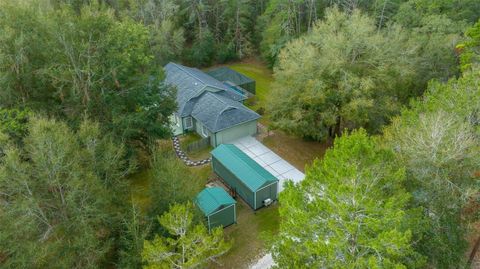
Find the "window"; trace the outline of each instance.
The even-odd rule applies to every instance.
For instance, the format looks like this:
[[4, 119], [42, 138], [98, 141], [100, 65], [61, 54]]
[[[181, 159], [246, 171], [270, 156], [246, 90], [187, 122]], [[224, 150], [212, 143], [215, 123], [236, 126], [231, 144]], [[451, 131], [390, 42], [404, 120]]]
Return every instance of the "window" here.
[[208, 130], [203, 124], [202, 126], [202, 134], [206, 137], [208, 137]]
[[192, 128], [193, 126], [193, 122], [191, 117], [186, 117], [185, 120], [185, 126], [186, 124], [185, 128], [188, 129]]

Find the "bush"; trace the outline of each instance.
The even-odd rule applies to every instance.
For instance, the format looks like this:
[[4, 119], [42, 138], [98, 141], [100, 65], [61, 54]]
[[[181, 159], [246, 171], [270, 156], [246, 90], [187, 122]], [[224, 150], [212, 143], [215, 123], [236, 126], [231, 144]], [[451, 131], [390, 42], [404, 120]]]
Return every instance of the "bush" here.
[[265, 113], [265, 108], [263, 107], [261, 107], [257, 109], [256, 112], [260, 115], [264, 115]]

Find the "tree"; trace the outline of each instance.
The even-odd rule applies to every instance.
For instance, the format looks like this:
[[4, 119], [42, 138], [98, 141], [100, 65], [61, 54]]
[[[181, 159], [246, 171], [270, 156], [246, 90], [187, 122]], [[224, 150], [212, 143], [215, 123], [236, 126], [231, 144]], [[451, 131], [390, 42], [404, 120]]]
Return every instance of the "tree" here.
[[465, 240], [468, 224], [479, 217], [464, 212], [464, 210], [478, 193], [478, 185], [479, 181], [476, 175], [480, 168], [480, 156], [479, 152], [480, 142], [478, 138], [479, 130], [480, 86], [479, 69], [465, 73], [459, 80], [453, 79], [447, 83], [432, 82], [424, 98], [412, 103], [412, 108], [404, 110], [400, 117], [394, 119], [392, 125], [385, 129], [385, 138], [387, 145], [396, 151], [398, 163], [406, 167], [407, 177], [406, 185], [413, 196], [413, 206], [422, 208], [424, 218], [428, 225], [425, 231], [415, 236], [417, 251], [428, 257], [430, 266], [437, 268], [456, 268], [465, 265], [465, 253], [467, 244]]
[[215, 41], [211, 32], [208, 29], [203, 31], [202, 36], [195, 40], [191, 47], [185, 52], [187, 61], [192, 65], [202, 67], [211, 65], [214, 59], [215, 55]]
[[461, 52], [460, 59], [461, 67], [462, 71], [468, 70], [475, 66], [478, 66], [480, 63], [480, 20], [465, 32], [466, 40], [463, 42], [457, 45], [457, 49]]
[[86, 121], [82, 123], [78, 131], [73, 131], [64, 123], [53, 120], [34, 118], [29, 121], [29, 133], [25, 139], [23, 147], [13, 144], [7, 145], [0, 163], [0, 256], [6, 257], [1, 266], [7, 268], [57, 267], [66, 268], [96, 268], [107, 262], [107, 258], [115, 243], [115, 234], [124, 211], [122, 202], [126, 196], [123, 178], [130, 171], [124, 159], [125, 148], [100, 133], [98, 124]]
[[185, 33], [183, 27], [179, 26], [179, 16], [177, 15], [180, 11], [179, 1], [171, 0], [163, 0], [159, 1], [151, 0], [146, 0], [144, 1], [131, 1], [131, 7], [128, 11], [129, 16], [138, 21], [140, 21], [149, 29], [150, 35], [150, 47], [155, 57], [158, 64], [164, 65], [172, 60], [178, 59], [181, 55], [184, 49], [185, 37]]
[[2, 1], [0, 11], [0, 53], [5, 56], [0, 61], [0, 75], [4, 78], [0, 82], [1, 91], [0, 105], [5, 107], [26, 106], [34, 111], [66, 119], [74, 125], [78, 125], [85, 115], [101, 123], [102, 128], [117, 135], [118, 139], [147, 144], [150, 140], [169, 136], [168, 117], [175, 109], [174, 90], [161, 83], [163, 78], [162, 68], [157, 65], [149, 45], [150, 37], [149, 30], [145, 26], [130, 19], [117, 20], [111, 10], [95, 4], [84, 6], [79, 15], [65, 5], [55, 9], [33, 4], [33, 0], [23, 2], [17, 5], [16, 1]]
[[130, 216], [125, 217], [122, 222], [123, 225], [120, 236], [119, 260], [117, 264], [118, 268], [142, 268], [142, 255], [144, 240], [151, 234], [150, 223], [136, 207], [133, 203], [130, 212]]
[[269, 1], [269, 2], [265, 11], [259, 19], [262, 33], [261, 32], [262, 38], [260, 45], [260, 50], [263, 56], [271, 67], [276, 63], [277, 57], [280, 51], [288, 41], [300, 35], [312, 27], [317, 17], [317, 6], [320, 1], [304, 0], [297, 1], [281, 0]]
[[373, 19], [356, 11], [349, 15], [336, 9], [328, 9], [325, 19], [317, 23], [310, 33], [289, 43], [279, 56], [278, 65], [274, 70], [275, 81], [271, 98], [270, 111], [274, 126], [292, 133], [318, 140], [322, 140], [339, 135], [344, 128], [350, 129], [364, 127], [373, 132], [377, 132], [388, 120], [391, 115], [395, 115], [409, 98], [416, 95], [416, 87], [411, 87], [415, 78], [414, 67], [416, 61], [415, 46], [410, 46], [404, 31], [400, 27], [392, 26], [386, 31], [378, 31]]
[[456, 22], [460, 22], [475, 23], [480, 17], [480, 15], [476, 11], [480, 9], [480, 3], [476, 0], [408, 0], [401, 3], [395, 16], [394, 20], [401, 23], [403, 25], [410, 28], [419, 26], [421, 20], [426, 17], [433, 15], [443, 15]]
[[193, 199], [198, 192], [202, 189], [203, 185], [200, 181], [195, 180], [195, 177], [191, 171], [182, 161], [177, 158], [171, 150], [171, 146], [169, 142], [168, 145], [159, 145], [152, 154], [151, 171], [150, 169], [152, 181], [149, 189], [151, 200], [152, 198], [149, 214], [153, 219], [167, 211], [171, 205], [184, 203]]
[[20, 109], [0, 109], [0, 132], [5, 134], [9, 136], [14, 142], [19, 143], [27, 135], [27, 131], [28, 121], [32, 113], [27, 109]]
[[166, 228], [171, 237], [166, 238], [156, 235], [154, 239], [150, 241], [145, 241], [142, 256], [147, 265], [145, 268], [197, 268], [202, 266], [227, 252], [231, 247], [230, 243], [225, 242], [223, 238], [223, 231], [221, 227], [213, 229], [209, 235], [207, 228], [202, 224], [193, 224], [193, 206], [190, 202], [183, 205], [179, 204], [172, 205], [167, 213], [158, 218], [159, 223]]
[[317, 160], [306, 170], [306, 178], [299, 184], [288, 183], [285, 189], [280, 195], [280, 231], [273, 241], [273, 256], [279, 268], [421, 268], [424, 264], [424, 258], [413, 250], [412, 230], [419, 227], [417, 214], [412, 210], [406, 210], [411, 197], [403, 187], [406, 172], [395, 164], [393, 152], [379, 148], [375, 139], [369, 137], [363, 129], [336, 139], [333, 149], [328, 150], [323, 160]]

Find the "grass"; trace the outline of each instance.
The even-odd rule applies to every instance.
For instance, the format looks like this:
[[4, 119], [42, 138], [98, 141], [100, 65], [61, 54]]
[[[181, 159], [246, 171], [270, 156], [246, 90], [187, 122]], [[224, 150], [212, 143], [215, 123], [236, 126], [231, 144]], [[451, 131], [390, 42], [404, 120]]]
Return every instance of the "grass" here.
[[[186, 147], [190, 144], [194, 143], [202, 139], [202, 137], [196, 133], [192, 132], [186, 134], [181, 136], [180, 139], [181, 147], [183, 151], [186, 151]], [[210, 157], [210, 152], [214, 149], [210, 146], [206, 147], [206, 148], [189, 152], [187, 152], [188, 157], [192, 160], [201, 160]]]
[[278, 205], [274, 205], [266, 208], [262, 208], [255, 213], [242, 199], [237, 199], [237, 223], [224, 229], [226, 240], [233, 240], [233, 244], [232, 248], [226, 255], [219, 258], [218, 261], [219, 264], [211, 264], [210, 268], [246, 268], [253, 263], [264, 254], [265, 245], [264, 238], [276, 234], [279, 228], [279, 222]]
[[263, 106], [264, 108], [270, 90], [270, 86], [273, 80], [272, 72], [261, 62], [253, 60], [249, 60], [251, 61], [240, 63], [232, 64], [228, 66], [232, 69], [243, 74], [252, 79], [256, 81], [256, 87], [257, 107]]
[[331, 142], [321, 143], [314, 141], [307, 141], [298, 137], [288, 135], [281, 131], [275, 130], [272, 134], [264, 138], [262, 142], [265, 145], [298, 169], [303, 172], [305, 171], [305, 165], [311, 165], [314, 160], [318, 158], [322, 158], [326, 150], [331, 146]]
[[142, 212], [146, 212], [150, 204], [149, 189], [150, 184], [151, 180], [151, 174], [149, 169], [144, 169], [134, 174], [129, 178], [131, 183], [131, 196], [133, 204], [139, 207]]

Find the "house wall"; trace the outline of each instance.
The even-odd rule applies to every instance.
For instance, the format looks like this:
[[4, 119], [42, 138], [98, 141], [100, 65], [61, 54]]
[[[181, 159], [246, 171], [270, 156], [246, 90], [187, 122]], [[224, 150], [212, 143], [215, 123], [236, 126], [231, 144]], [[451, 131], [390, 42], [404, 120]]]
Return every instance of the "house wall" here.
[[[216, 135], [208, 130], [207, 129], [208, 136], [211, 136], [210, 142], [213, 147], [223, 144], [229, 143], [239, 138], [251, 135], [255, 135], [257, 132], [257, 120], [249, 122], [234, 126], [234, 127], [226, 129], [216, 133]], [[205, 137], [202, 132], [202, 123], [196, 120], [192, 116], [193, 127], [189, 129], [186, 128], [187, 124], [186, 123], [186, 117], [182, 118], [183, 129], [186, 130], [194, 131], [202, 137]]]
[[239, 138], [247, 136], [254, 135], [257, 133], [257, 120], [247, 122], [221, 131], [212, 136], [211, 142], [213, 147], [223, 144], [229, 143]]
[[[194, 129], [198, 135], [199, 134], [201, 137], [205, 137], [203, 133], [202, 132], [202, 128], [203, 124], [198, 121], [197, 122], [194, 118]], [[210, 136], [208, 137], [213, 137], [213, 133], [211, 133], [207, 128], [207, 135], [208, 133], [207, 137]], [[213, 146], [214, 146], [212, 142], [211, 141], [212, 145]], [[211, 138], [210, 141], [212, 140]]]

